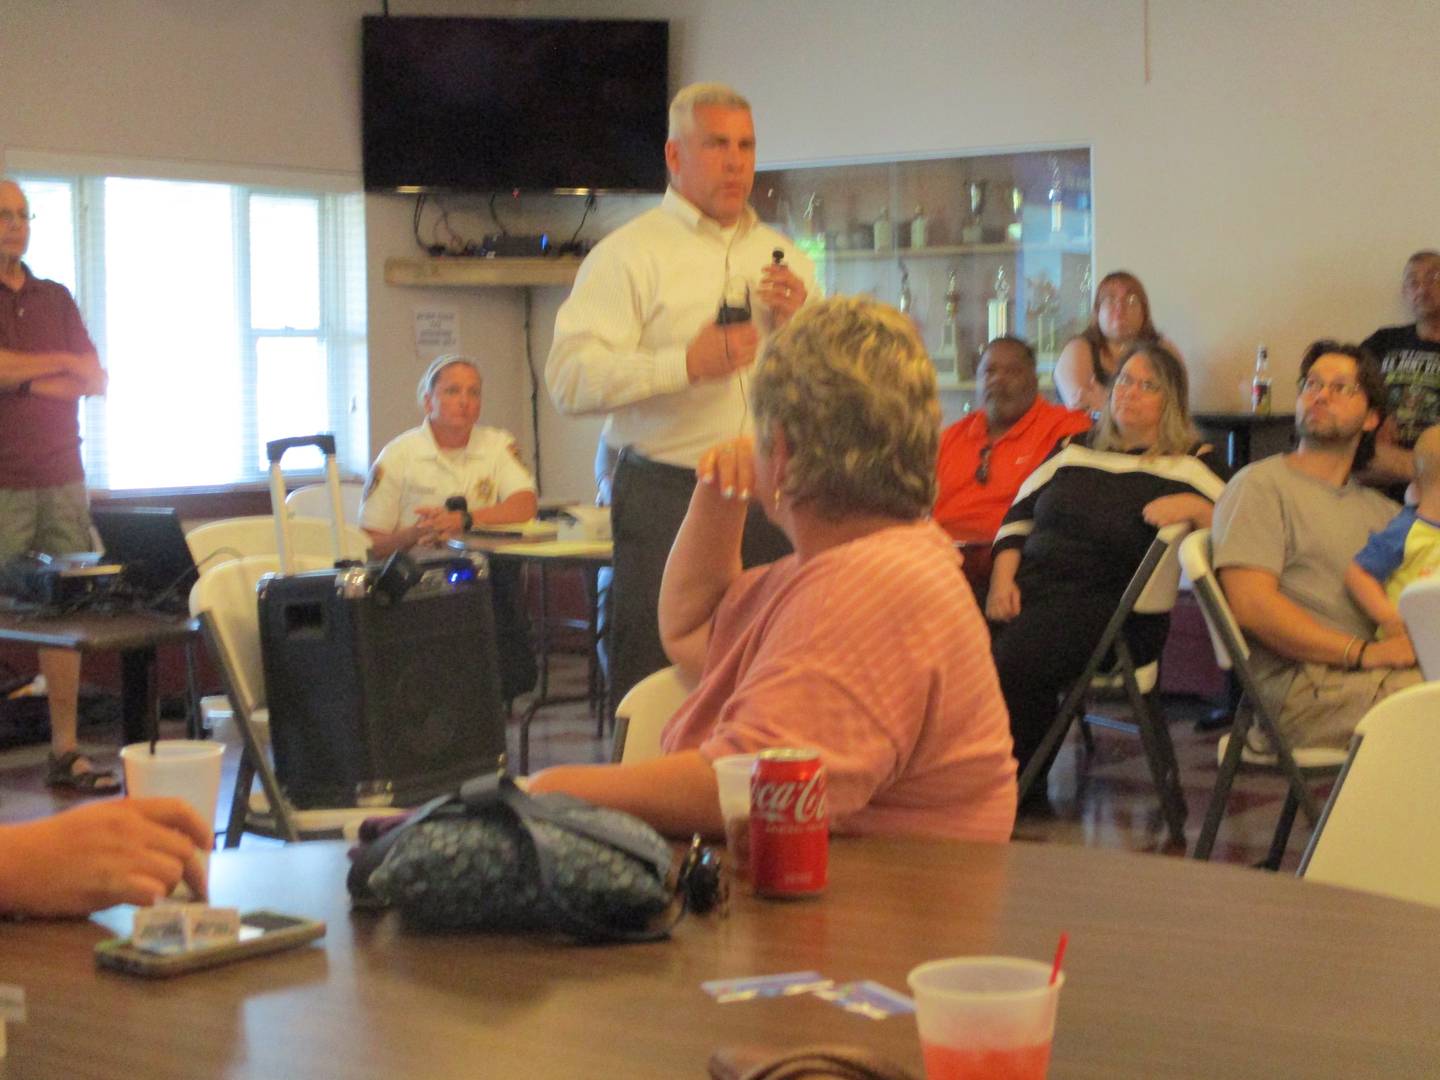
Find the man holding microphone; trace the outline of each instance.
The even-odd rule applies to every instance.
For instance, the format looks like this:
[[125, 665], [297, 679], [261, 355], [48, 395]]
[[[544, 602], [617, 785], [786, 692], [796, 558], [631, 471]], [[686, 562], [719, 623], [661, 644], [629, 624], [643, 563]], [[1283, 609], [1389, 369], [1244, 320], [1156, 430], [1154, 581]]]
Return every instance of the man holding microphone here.
[[[687, 509], [700, 456], [709, 446], [750, 431], [747, 376], [764, 336], [783, 325], [817, 291], [812, 264], [785, 236], [759, 222], [748, 201], [754, 181], [755, 137], [750, 105], [738, 92], [721, 84], [693, 84], [679, 91], [670, 105], [666, 161], [671, 183], [661, 204], [604, 238], [587, 258], [558, 317], [545, 375], [552, 400], [563, 415], [608, 413], [603, 439], [619, 456], [613, 483], [614, 572], [608, 615], [613, 703], [638, 681], [668, 663], [659, 636], [656, 609], [665, 560]], [[753, 507], [746, 528], [743, 556], [745, 566], [771, 561], [789, 551], [783, 536]]]

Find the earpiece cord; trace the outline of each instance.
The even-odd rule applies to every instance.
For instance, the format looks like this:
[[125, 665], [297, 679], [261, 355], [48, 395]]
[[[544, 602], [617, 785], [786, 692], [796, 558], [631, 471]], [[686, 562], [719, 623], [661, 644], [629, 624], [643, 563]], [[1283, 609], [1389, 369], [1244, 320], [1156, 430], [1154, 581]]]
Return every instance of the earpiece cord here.
[[[749, 418], [748, 386], [744, 371], [737, 371], [736, 373], [742, 405], [741, 417], [736, 433], [737, 438], [744, 434], [746, 424]], [[738, 233], [738, 229], [730, 237], [725, 251], [724, 272], [724, 283], [722, 287], [722, 306], [729, 300], [724, 291], [728, 288], [731, 273], [730, 256], [734, 241]], [[724, 343], [727, 367], [732, 365], [728, 342], [728, 331], [724, 335]], [[749, 287], [747, 283], [747, 306], [749, 301]]]

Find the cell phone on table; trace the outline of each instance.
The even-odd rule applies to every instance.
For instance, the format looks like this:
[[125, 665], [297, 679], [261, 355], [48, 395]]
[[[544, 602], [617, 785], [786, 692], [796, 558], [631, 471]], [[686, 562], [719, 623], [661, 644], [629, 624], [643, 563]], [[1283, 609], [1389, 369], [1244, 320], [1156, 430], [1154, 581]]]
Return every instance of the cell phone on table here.
[[182, 951], [159, 953], [135, 947], [129, 938], [115, 938], [100, 942], [95, 947], [96, 966], [144, 977], [169, 977], [300, 946], [323, 937], [327, 929], [323, 922], [290, 916], [266, 910], [242, 914], [239, 940]]

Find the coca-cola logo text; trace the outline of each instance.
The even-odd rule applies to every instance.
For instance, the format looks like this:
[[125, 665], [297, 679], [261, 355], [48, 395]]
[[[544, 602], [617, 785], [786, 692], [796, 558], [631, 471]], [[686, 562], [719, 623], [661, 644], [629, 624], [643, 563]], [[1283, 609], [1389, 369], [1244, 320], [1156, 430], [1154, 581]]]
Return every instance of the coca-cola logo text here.
[[753, 785], [751, 795], [752, 813], [758, 813], [770, 820], [784, 820], [788, 818], [799, 824], [827, 822], [828, 811], [824, 771], [817, 769], [806, 781], [782, 781], [758, 782]]

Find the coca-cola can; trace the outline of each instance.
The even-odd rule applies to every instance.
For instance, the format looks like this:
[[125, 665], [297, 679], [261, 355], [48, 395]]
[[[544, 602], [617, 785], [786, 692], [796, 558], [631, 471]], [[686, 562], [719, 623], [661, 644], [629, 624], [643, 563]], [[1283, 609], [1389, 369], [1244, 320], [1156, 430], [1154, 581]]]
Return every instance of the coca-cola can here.
[[749, 860], [752, 884], [758, 895], [774, 897], [803, 897], [823, 892], [827, 884], [829, 827], [826, 771], [817, 750], [781, 748], [762, 751], [758, 756], [751, 779], [750, 846]]

